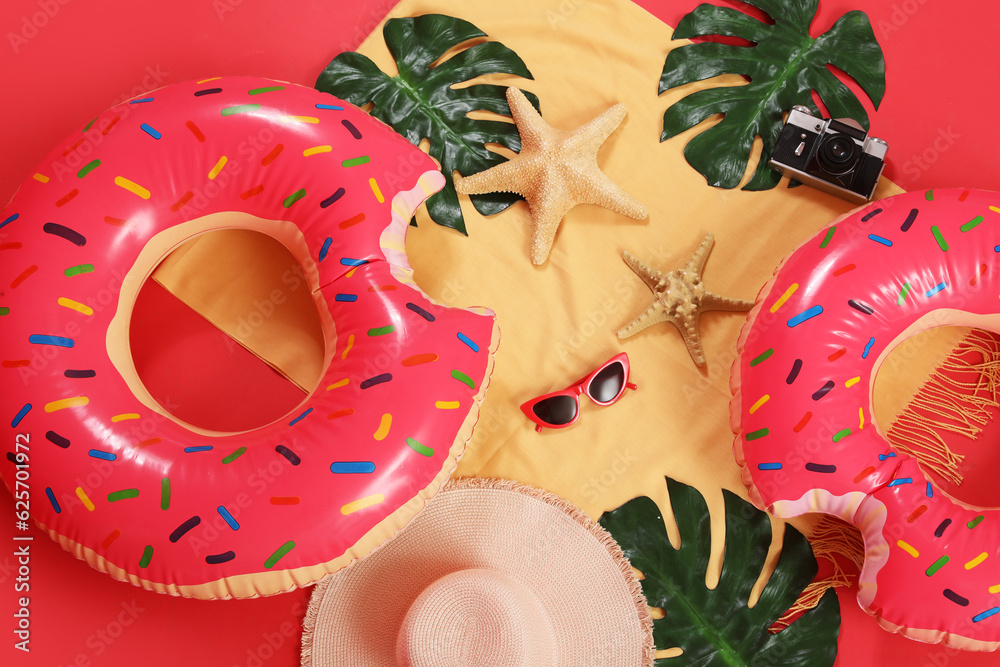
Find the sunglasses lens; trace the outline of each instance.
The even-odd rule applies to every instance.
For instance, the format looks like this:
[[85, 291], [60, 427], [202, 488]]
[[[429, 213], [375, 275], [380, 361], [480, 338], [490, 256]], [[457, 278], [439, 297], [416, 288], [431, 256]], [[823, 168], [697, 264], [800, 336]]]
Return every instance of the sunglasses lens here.
[[532, 408], [535, 415], [543, 422], [554, 425], [561, 425], [570, 423], [577, 414], [577, 403], [574, 398], [567, 396], [554, 396], [541, 401], [535, 404]]
[[625, 382], [625, 370], [624, 365], [620, 362], [616, 361], [603, 369], [594, 378], [590, 384], [589, 389], [589, 394], [596, 402], [605, 403], [611, 401], [621, 392]]

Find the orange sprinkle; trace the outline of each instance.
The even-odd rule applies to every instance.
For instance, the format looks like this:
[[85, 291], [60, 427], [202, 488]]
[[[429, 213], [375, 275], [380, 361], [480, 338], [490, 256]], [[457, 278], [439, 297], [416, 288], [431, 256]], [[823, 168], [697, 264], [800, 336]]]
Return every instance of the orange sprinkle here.
[[206, 139], [205, 136], [198, 127], [193, 121], [187, 121], [185, 126], [189, 129], [199, 142], [205, 142]]
[[833, 271], [832, 275], [837, 277], [855, 269], [856, 265], [852, 263], [839, 267], [839, 268]]
[[241, 199], [246, 200], [255, 196], [261, 193], [264, 189], [264, 185], [259, 185], [240, 194]]
[[104, 540], [101, 545], [103, 549], [106, 549], [115, 541], [121, 536], [121, 529], [114, 529]]
[[72, 145], [63, 152], [63, 156], [67, 156], [82, 144], [85, 140], [84, 138], [80, 138], [77, 142]]
[[8, 243], [0, 244], [0, 250], [16, 249], [20, 249], [22, 247], [22, 243], [18, 242], [10, 242]]
[[284, 146], [280, 143], [265, 156], [261, 161], [262, 166], [267, 166], [273, 162], [283, 150]]
[[338, 227], [341, 229], [345, 229], [360, 223], [364, 221], [366, 217], [363, 212], [339, 223]]
[[333, 419], [354, 414], [355, 410], [352, 408], [348, 408], [336, 411], [328, 415], [328, 419]]
[[913, 511], [907, 518], [907, 523], [912, 523], [928, 509], [928, 505], [921, 505]]
[[287, 497], [275, 496], [270, 498], [271, 504], [278, 505], [294, 505], [300, 503], [300, 497], [295, 496]]
[[22, 359], [18, 360], [4, 360], [0, 362], [0, 366], [7, 368], [11, 368], [22, 367], [30, 365], [30, 360], [26, 359]]
[[137, 443], [133, 449], [140, 450], [146, 447], [160, 443], [163, 439], [158, 437], [154, 437]]
[[431, 353], [424, 353], [411, 356], [401, 361], [401, 364], [406, 367], [418, 365], [435, 361], [439, 358], [437, 354]]
[[828, 361], [832, 362], [835, 361], [841, 357], [846, 353], [846, 348], [843, 347], [828, 356]]
[[79, 190], [75, 188], [58, 200], [55, 204], [56, 207], [60, 207], [64, 205], [70, 201], [74, 198], [79, 194]]
[[129, 225], [129, 221], [124, 219], [117, 218], [110, 216], [105, 216], [104, 220], [107, 224], [111, 224], [117, 226], [124, 227]]
[[102, 135], [107, 135], [110, 131], [117, 123], [120, 120], [121, 116], [116, 116], [102, 131]]
[[171, 205], [171, 211], [176, 212], [185, 206], [193, 197], [193, 192], [188, 190], [178, 201]]
[[975, 286], [981, 276], [985, 275], [989, 267], [985, 264], [981, 264], [980, 266], [978, 275], [975, 275], [969, 282], [970, 286]]
[[22, 283], [30, 276], [38, 270], [38, 265], [32, 265], [26, 269], [13, 280], [10, 285], [11, 289], [18, 287]]
[[384, 291], [392, 291], [397, 289], [397, 285], [381, 285], [377, 286], [369, 286], [367, 290], [371, 292]]
[[855, 484], [859, 482], [866, 477], [875, 471], [875, 469], [873, 466], [869, 466], [859, 473], [853, 480]]
[[813, 415], [813, 412], [806, 412], [805, 414], [795, 427], [793, 428], [793, 432], [798, 433], [805, 427]]

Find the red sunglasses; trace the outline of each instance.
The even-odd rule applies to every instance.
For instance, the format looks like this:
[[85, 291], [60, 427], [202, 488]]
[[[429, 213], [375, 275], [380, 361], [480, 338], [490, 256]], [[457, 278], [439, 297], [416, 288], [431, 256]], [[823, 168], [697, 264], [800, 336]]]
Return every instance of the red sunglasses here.
[[521, 409], [527, 417], [536, 423], [536, 431], [540, 432], [543, 427], [554, 428], [562, 428], [572, 425], [579, 417], [579, 394], [585, 394], [598, 405], [607, 406], [617, 401], [623, 394], [626, 387], [635, 390], [638, 386], [628, 381], [630, 368], [627, 353], [620, 353], [586, 376], [563, 390], [550, 393], [528, 401], [521, 405]]

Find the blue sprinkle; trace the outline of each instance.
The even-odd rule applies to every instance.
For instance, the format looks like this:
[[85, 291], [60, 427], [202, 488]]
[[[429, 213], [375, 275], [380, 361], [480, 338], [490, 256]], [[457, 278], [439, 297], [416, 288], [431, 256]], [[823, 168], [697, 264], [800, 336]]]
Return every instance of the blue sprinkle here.
[[479, 346], [463, 333], [457, 332], [457, 337], [470, 348], [474, 352], [479, 352]]
[[289, 421], [289, 426], [292, 426], [301, 420], [305, 417], [311, 412], [313, 411], [313, 408], [309, 408], [301, 414], [295, 418], [290, 422]]
[[996, 614], [1000, 613], [1000, 607], [994, 607], [977, 615], [972, 618], [973, 622], [979, 622]]
[[788, 320], [787, 325], [790, 327], [794, 327], [812, 318], [817, 316], [823, 312], [822, 306], [816, 305], [797, 315]]
[[143, 131], [158, 141], [161, 137], [161, 133], [146, 123], [141, 123], [140, 127]]
[[314, 106], [318, 109], [329, 110], [342, 111], [344, 107], [339, 106], [324, 104], [317, 104]]
[[782, 463], [773, 462], [775, 463], [764, 463], [758, 464], [758, 470], [777, 470], [782, 469]]
[[862, 357], [864, 359], [866, 359], [875, 341], [875, 337], [872, 337], [865, 346]]
[[355, 259], [346, 257], [339, 260], [342, 265], [355, 267], [363, 265], [368, 263], [368, 260]]
[[109, 461], [113, 461], [117, 459], [117, 455], [116, 454], [95, 449], [91, 449], [88, 453], [91, 457], [105, 460]]
[[943, 290], [947, 287], [947, 282], [942, 282], [937, 285], [925, 293], [925, 297], [930, 297], [939, 292]]
[[74, 347], [75, 343], [74, 340], [69, 338], [56, 336], [34, 334], [29, 336], [29, 342], [33, 344], [48, 345], [70, 348]]
[[884, 455], [882, 454], [878, 455], [878, 457], [880, 461], [884, 461], [888, 459], [889, 458], [896, 457], [896, 453], [889, 453], [891, 454]]
[[61, 508], [51, 488], [46, 486], [45, 492], [56, 513], [61, 513]]
[[892, 241], [883, 237], [873, 234], [868, 235], [869, 239], [879, 243], [888, 247], [892, 247]]
[[[14, 221], [19, 217], [19, 213], [15, 213], [10, 216], [1, 223], [0, 224], [0, 228], [1, 228]], [[1000, 246], [997, 247], [1000, 248]]]
[[994, 249], [995, 252], [1000, 252], [1000, 245], [996, 245]]
[[326, 257], [330, 247], [332, 243], [332, 237], [327, 237], [324, 242], [322, 247], [319, 253], [318, 260], [323, 261]]
[[239, 529], [240, 525], [231, 514], [224, 506], [218, 506], [218, 512], [227, 523], [234, 531]]
[[353, 294], [346, 294], [342, 293], [335, 296], [335, 301], [340, 302], [354, 302], [358, 299], [357, 295]]
[[32, 404], [26, 403], [19, 411], [16, 415], [11, 422], [11, 427], [15, 428], [22, 420], [32, 408]]
[[887, 487], [892, 487], [907, 484], [913, 483], [913, 478], [900, 478], [890, 481]]
[[193, 453], [212, 450], [214, 446], [206, 445], [201, 446], [195, 446], [183, 448], [185, 453]]
[[927, 481], [925, 493], [928, 498], [933, 498], [933, 488], [931, 483]]
[[331, 471], [336, 474], [368, 474], [375, 471], [375, 465], [373, 462], [361, 461], [352, 461], [348, 462], [334, 462], [331, 466]]
[[154, 100], [154, 97], [148, 97], [146, 98], [136, 99], [129, 102], [129, 104], [133, 104], [144, 103], [149, 102]]

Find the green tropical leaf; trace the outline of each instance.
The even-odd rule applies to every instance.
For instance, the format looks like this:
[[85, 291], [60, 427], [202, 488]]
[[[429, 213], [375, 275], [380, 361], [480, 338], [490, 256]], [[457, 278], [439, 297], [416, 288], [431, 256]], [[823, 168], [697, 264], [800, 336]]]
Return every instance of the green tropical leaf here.
[[[432, 14], [411, 18], [397, 18], [386, 21], [383, 31], [385, 42], [398, 67], [399, 74], [393, 78], [385, 74], [367, 57], [355, 52], [346, 52], [335, 57], [317, 79], [316, 88], [359, 106], [373, 102], [372, 114], [392, 127], [416, 146], [425, 138], [430, 142], [429, 152], [440, 163], [447, 182], [445, 188], [427, 200], [429, 216], [437, 223], [467, 234], [452, 176], [454, 170], [467, 177], [505, 161], [504, 157], [487, 149], [486, 143], [500, 144], [517, 153], [521, 149], [520, 137], [514, 124], [498, 120], [473, 120], [466, 115], [479, 109], [510, 117], [505, 85], [478, 84], [457, 89], [452, 86], [489, 74], [511, 74], [529, 79], [533, 78], [523, 61], [510, 49], [497, 41], [480, 41], [487, 35], [469, 22], [445, 15]], [[491, 193], [471, 197], [473, 205], [483, 216], [499, 213], [521, 197], [510, 193]], [[438, 63], [445, 53], [470, 40], [478, 41]], [[537, 109], [539, 101], [534, 94], [525, 93]]]
[[781, 554], [776, 567], [753, 609], [746, 606], [764, 564], [773, 535], [769, 517], [729, 491], [723, 491], [726, 510], [726, 534], [723, 567], [717, 588], [709, 590], [704, 583], [711, 547], [711, 519], [704, 499], [696, 489], [667, 478], [668, 490], [682, 541], [678, 551], [671, 546], [659, 508], [649, 497], [636, 498], [602, 517], [600, 522], [615, 538], [634, 567], [644, 574], [642, 586], [649, 605], [662, 608], [666, 616], [654, 621], [654, 638], [657, 649], [681, 647], [682, 656], [657, 660], [657, 665], [686, 665], [732, 667], [775, 665], [794, 665], [798, 667], [829, 667], [835, 661], [840, 623], [839, 604], [833, 589], [824, 594], [819, 604], [776, 635], [767, 631], [793, 604], [815, 576], [818, 566], [808, 541], [790, 525], [786, 527]]
[[745, 0], [773, 17], [773, 26], [732, 8], [703, 4], [682, 18], [672, 36], [676, 39], [716, 35], [742, 38], [754, 44], [743, 46], [706, 42], [681, 46], [668, 53], [658, 92], [723, 74], [740, 74], [750, 80], [744, 85], [722, 86], [697, 91], [681, 99], [665, 111], [662, 142], [717, 114], [724, 114], [722, 121], [692, 138], [683, 150], [686, 160], [714, 186], [733, 189], [741, 181], [750, 159], [754, 138], [760, 136], [763, 142], [763, 156], [744, 190], [763, 190], [776, 186], [781, 176], [766, 165], [782, 126], [782, 114], [796, 105], [803, 105], [820, 115], [810, 93], [814, 90], [834, 118], [853, 118], [868, 129], [868, 115], [856, 95], [827, 68], [830, 64], [850, 75], [878, 108], [885, 90], [885, 60], [866, 13], [857, 10], [844, 14], [827, 33], [813, 39], [808, 30], [817, 10], [818, 0]]

